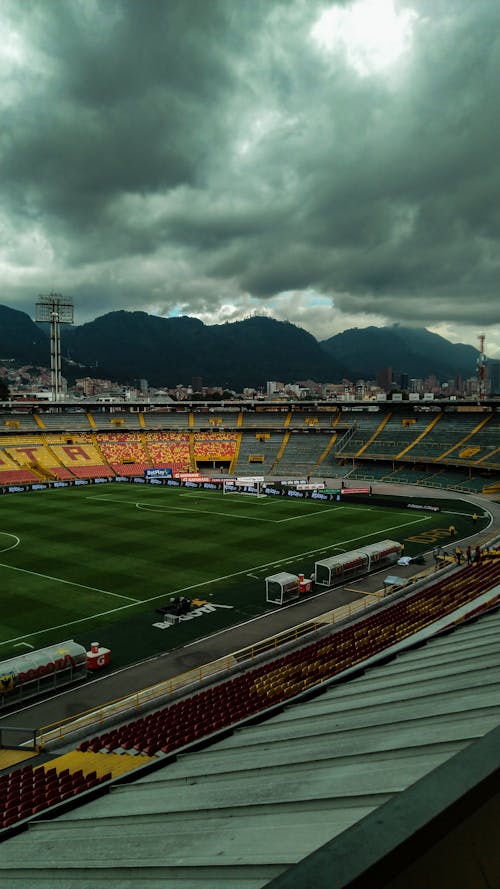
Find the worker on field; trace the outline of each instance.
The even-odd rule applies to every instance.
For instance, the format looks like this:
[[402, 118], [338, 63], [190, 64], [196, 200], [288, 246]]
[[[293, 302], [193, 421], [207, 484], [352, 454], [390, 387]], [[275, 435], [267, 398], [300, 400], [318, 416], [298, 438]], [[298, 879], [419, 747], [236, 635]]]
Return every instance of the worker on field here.
[[477, 524], [478, 516], [476, 512], [474, 512], [472, 516], [473, 525], [475, 526]]
[[455, 557], [458, 565], [460, 566], [461, 563], [463, 558], [463, 552], [460, 546], [458, 544], [455, 550]]
[[452, 524], [450, 524], [449, 529], [449, 535], [452, 540], [456, 535], [456, 529], [454, 525]]

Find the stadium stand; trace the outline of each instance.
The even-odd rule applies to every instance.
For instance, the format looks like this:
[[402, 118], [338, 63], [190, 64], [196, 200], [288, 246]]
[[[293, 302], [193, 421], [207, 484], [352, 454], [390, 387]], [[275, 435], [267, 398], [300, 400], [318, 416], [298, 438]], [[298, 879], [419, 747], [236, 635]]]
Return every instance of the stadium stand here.
[[[269, 474], [275, 464], [276, 459], [283, 441], [283, 434], [276, 432], [268, 432], [269, 437], [259, 440], [257, 437], [258, 433], [254, 434], [250, 433], [242, 433], [237, 462], [232, 471], [238, 475]], [[253, 470], [251, 458], [260, 455], [264, 458], [261, 463], [255, 464]]]
[[481, 493], [488, 484], [495, 484], [495, 475], [480, 474], [478, 469], [472, 477], [468, 476], [472, 469], [462, 470], [443, 466], [438, 469], [435, 464], [428, 467], [405, 465], [392, 468], [394, 464], [385, 463], [381, 465], [378, 461], [374, 462], [361, 462], [347, 473], [348, 480], [361, 480], [375, 482], [379, 481], [390, 484], [414, 485], [467, 493]]
[[190, 471], [190, 446], [189, 433], [185, 432], [159, 432], [147, 432], [147, 447], [153, 466], [158, 468], [171, 467], [174, 473]]
[[342, 416], [339, 425], [344, 431], [343, 435], [339, 429], [339, 435], [335, 449], [336, 456], [353, 457], [362, 449], [375, 434], [381, 423], [387, 415], [387, 408], [373, 411], [351, 410], [342, 412]]
[[146, 468], [150, 467], [150, 458], [139, 432], [134, 433], [122, 432], [96, 432], [96, 441], [99, 449], [104, 459], [117, 475], [126, 476], [143, 475]]
[[193, 454], [196, 468], [200, 464], [204, 464], [211, 463], [214, 468], [222, 464], [226, 466], [231, 463], [235, 455], [237, 438], [237, 433], [214, 431], [209, 433], [204, 433], [198, 432], [193, 434]]
[[464, 436], [456, 443], [455, 443], [442, 454], [439, 459], [442, 460], [450, 456], [452, 460], [456, 456], [456, 452], [463, 448], [471, 439], [475, 434], [484, 428], [491, 419], [491, 414], [485, 414], [482, 412], [476, 415], [474, 424], [474, 417], [469, 418], [470, 422], [472, 422], [472, 429], [466, 431], [464, 429], [461, 425], [456, 428], [456, 433]]
[[213, 410], [209, 409], [203, 412], [194, 411], [193, 416], [193, 428], [196, 430], [204, 429], [205, 430], [213, 429], [215, 431], [222, 429], [233, 430], [240, 426], [242, 421], [242, 416], [240, 410], [236, 409], [232, 411], [221, 409]]
[[94, 428], [100, 432], [116, 429], [131, 430], [137, 430], [142, 427], [140, 423], [139, 413], [135, 412], [124, 413], [115, 411], [111, 414], [103, 411], [99, 412], [94, 410], [92, 414], [94, 424]]
[[[500, 471], [499, 416], [492, 406], [463, 408], [419, 404], [413, 408], [406, 404], [358, 406], [310, 410], [298, 406], [266, 409], [235, 408], [170, 409], [108, 413], [104, 407], [91, 414], [81, 410], [45, 410], [38, 414], [3, 414], [0, 418], [0, 447], [5, 455], [1, 478], [5, 484], [43, 480], [142, 474], [147, 467], [170, 467], [175, 471], [195, 471], [198, 463], [203, 468], [223, 468], [227, 472], [247, 473], [253, 464], [254, 472], [281, 475], [328, 475], [334, 478], [350, 477], [365, 480], [431, 485], [451, 490], [480, 492], [497, 484]], [[20, 456], [24, 447], [37, 448], [33, 461], [27, 461]], [[66, 451], [68, 445], [94, 449], [83, 453]], [[335, 431], [336, 439], [323, 443], [326, 431]], [[7, 454], [5, 448], [14, 448], [19, 453]]]
[[500, 459], [499, 453], [500, 445], [500, 423], [497, 417], [492, 416], [486, 424], [479, 430], [472, 435], [463, 446], [459, 447], [449, 455], [456, 463], [463, 462], [468, 465], [472, 462], [473, 466], [477, 464], [485, 467], [491, 466], [498, 466]]
[[336, 410], [328, 412], [327, 411], [311, 410], [303, 411], [293, 408], [291, 416], [290, 424], [293, 428], [300, 429], [328, 429], [332, 427], [338, 418], [339, 412]]
[[[299, 477], [307, 477], [315, 465], [319, 465], [320, 460], [331, 439], [331, 435], [293, 432], [287, 442], [284, 452], [275, 468], [279, 475], [291, 475]], [[342, 470], [335, 469], [336, 476]], [[329, 466], [334, 465], [330, 457]]]
[[51, 445], [51, 449], [64, 468], [68, 469], [76, 478], [108, 477], [114, 475], [113, 470], [104, 460], [99, 450], [89, 437], [83, 438], [79, 435], [78, 437], [73, 436], [70, 443], [61, 444], [55, 443]]
[[[463, 491], [482, 491], [485, 486], [495, 482], [495, 470], [500, 469], [497, 418], [485, 409], [475, 410], [470, 413], [453, 410], [448, 413], [435, 406], [431, 408], [421, 406], [413, 410], [403, 407], [378, 419], [357, 413], [347, 433], [339, 436], [335, 448], [337, 461], [352, 460], [349, 477], [367, 480], [383, 480], [392, 483], [412, 483]], [[442, 463], [443, 470], [432, 469], [436, 463]], [[369, 465], [369, 459], [383, 464], [379, 466]], [[400, 463], [413, 464], [413, 468], [401, 466]], [[462, 466], [464, 471], [456, 471]]]
[[360, 457], [371, 445], [374, 440], [379, 438], [384, 430], [392, 415], [392, 411], [390, 410], [383, 414], [383, 415], [378, 426], [375, 429], [371, 436], [355, 455], [355, 457]]
[[44, 448], [36, 434], [22, 435], [15, 437], [9, 436], [1, 437], [0, 466], [1, 478], [5, 484], [28, 483], [38, 482], [45, 474], [42, 467], [38, 462], [38, 457], [42, 456]]
[[289, 425], [291, 414], [287, 408], [283, 408], [283, 410], [278, 410], [274, 409], [258, 409], [254, 412], [249, 410], [243, 412], [243, 420], [242, 425], [243, 429], [271, 429], [269, 428], [279, 429]]
[[32, 470], [26, 469], [3, 469], [0, 465], [0, 484], [8, 485], [12, 485], [30, 483], [35, 483], [40, 481], [40, 477], [35, 474]]
[[[386, 481], [388, 476], [391, 474], [391, 466], [388, 464], [380, 465], [374, 462], [370, 463], [364, 463], [349, 471], [348, 476], [349, 480], [353, 480]], [[400, 478], [399, 471], [392, 473], [392, 482], [397, 484]]]
[[0, 450], [0, 472], [6, 472], [14, 471], [18, 470], [19, 466], [15, 461], [9, 454], [8, 450], [3, 447]]
[[0, 792], [3, 805], [0, 812], [1, 826], [8, 827], [25, 818], [35, 815], [48, 808], [93, 788], [99, 784], [110, 780], [112, 772], [107, 772], [99, 778], [95, 770], [87, 770], [86, 775], [81, 769], [71, 772], [67, 768], [58, 772], [55, 767], [46, 768], [42, 766], [35, 768], [30, 764], [0, 777]]
[[476, 427], [479, 421], [478, 415], [445, 414], [442, 418], [411, 451], [409, 455], [413, 459], [432, 461], [437, 461], [443, 459], [443, 454], [448, 453]]
[[144, 423], [144, 427], [148, 430], [187, 430], [189, 427], [189, 422], [190, 412], [186, 410], [179, 411], [175, 410], [157, 410], [153, 409], [143, 413]]
[[87, 413], [83, 411], [63, 411], [53, 414], [45, 412], [42, 416], [38, 415], [41, 426], [39, 427], [49, 432], [63, 431], [69, 429], [75, 432], [82, 432], [90, 431], [91, 427]]
[[38, 428], [37, 424], [31, 412], [19, 412], [14, 411], [7, 413], [0, 413], [0, 434], [4, 432], [8, 433], [19, 430], [19, 432], [35, 432]]
[[405, 413], [390, 416], [386, 414], [386, 422], [383, 428], [371, 443], [367, 443], [362, 456], [375, 456], [383, 458], [394, 458], [413, 444], [418, 436], [426, 432], [429, 426], [428, 416], [417, 416]]
[[[371, 841], [349, 857], [349, 867], [356, 868], [366, 846], [386, 850], [394, 836], [377, 828], [382, 804], [413, 790], [416, 782], [437, 769], [498, 726], [500, 669], [497, 641], [500, 611], [483, 613], [498, 589], [500, 564], [488, 559], [478, 567], [462, 568], [432, 584], [429, 588], [369, 610], [363, 618], [319, 636], [315, 641], [151, 713], [80, 743], [79, 749], [39, 768], [21, 767], [0, 779], [4, 791], [1, 826], [6, 833], [38, 816], [44, 820], [0, 846], [0, 869], [10, 882], [24, 889], [49, 876], [55, 886], [69, 880], [76, 888], [95, 883], [104, 865], [109, 885], [123, 885], [124, 867], [131, 885], [144, 880], [144, 866], [155, 867], [164, 884], [167, 877], [177, 885], [263, 887], [290, 867], [294, 885], [307, 885], [307, 879], [293, 873], [293, 867], [333, 838], [348, 837], [346, 830], [376, 812], [366, 831]], [[458, 607], [489, 591], [492, 597], [475, 609], [473, 622], [464, 623]], [[330, 868], [345, 867], [341, 851], [329, 846]], [[365, 889], [380, 884], [372, 877], [357, 885]], [[317, 884], [319, 863], [315, 863], [316, 885], [332, 885], [331, 878]], [[127, 774], [127, 784], [115, 783], [121, 774]], [[409, 803], [405, 824], [416, 806]], [[401, 801], [394, 821], [401, 823]], [[447, 635], [429, 635], [444, 627]], [[349, 885], [344, 877], [335, 888]], [[258, 712], [266, 721], [254, 723]], [[102, 796], [111, 784], [113, 793]]]

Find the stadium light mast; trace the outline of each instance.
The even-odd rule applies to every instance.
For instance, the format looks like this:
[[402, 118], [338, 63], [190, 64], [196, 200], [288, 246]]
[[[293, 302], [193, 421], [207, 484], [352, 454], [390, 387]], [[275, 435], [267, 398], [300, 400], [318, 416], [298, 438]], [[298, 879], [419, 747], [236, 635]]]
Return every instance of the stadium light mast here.
[[484, 351], [484, 345], [485, 335], [481, 333], [478, 337], [480, 344], [480, 353], [477, 362], [478, 392], [480, 401], [485, 398], [486, 390], [486, 370], [487, 360]]
[[73, 323], [74, 308], [72, 298], [53, 293], [45, 296], [39, 296], [36, 306], [36, 322], [50, 322], [51, 379], [52, 400], [56, 401], [60, 399], [62, 390], [61, 367], [60, 323]]

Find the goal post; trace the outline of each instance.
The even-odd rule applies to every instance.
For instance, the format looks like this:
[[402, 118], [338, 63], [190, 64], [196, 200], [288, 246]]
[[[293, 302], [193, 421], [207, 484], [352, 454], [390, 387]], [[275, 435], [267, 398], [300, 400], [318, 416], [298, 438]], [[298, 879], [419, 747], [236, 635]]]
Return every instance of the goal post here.
[[251, 496], [262, 498], [267, 496], [264, 492], [265, 482], [263, 477], [244, 477], [246, 478], [224, 479], [223, 484], [223, 494], [233, 494]]

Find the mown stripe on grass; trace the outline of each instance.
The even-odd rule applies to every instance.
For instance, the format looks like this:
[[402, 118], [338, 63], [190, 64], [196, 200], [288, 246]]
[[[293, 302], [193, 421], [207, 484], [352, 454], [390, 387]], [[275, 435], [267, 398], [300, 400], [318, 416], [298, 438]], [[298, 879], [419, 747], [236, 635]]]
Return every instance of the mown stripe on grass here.
[[22, 568], [17, 566], [13, 566], [6, 563], [0, 563], [0, 567], [27, 574], [60, 583], [115, 597], [125, 599], [135, 604], [142, 601], [123, 594], [119, 594], [109, 591], [82, 584], [77, 582], [64, 579], [41, 573]]
[[[89, 621], [98, 619], [139, 605], [143, 606], [166, 597], [164, 592], [155, 596], [142, 600], [132, 600], [131, 604], [123, 605], [119, 607], [55, 626], [42, 629], [0, 642], [0, 647], [22, 640], [69, 627]], [[171, 597], [239, 576], [247, 575], [249, 571], [256, 571], [274, 566], [278, 567], [281, 563], [273, 561], [207, 580], [170, 591], [169, 596]], [[424, 521], [429, 521], [433, 517], [420, 515], [417, 519], [397, 525], [371, 532], [361, 536], [338, 542], [326, 548], [328, 550], [335, 549], [342, 545], [352, 543]], [[303, 557], [325, 552], [325, 547], [323, 546], [316, 549], [286, 557], [281, 562], [288, 562]], [[8, 565], [4, 566], [0, 562], [0, 567], [13, 567]], [[26, 569], [13, 569], [23, 571]], [[71, 583], [68, 581], [61, 581], [65, 583]], [[92, 587], [82, 587], [88, 589]]]

